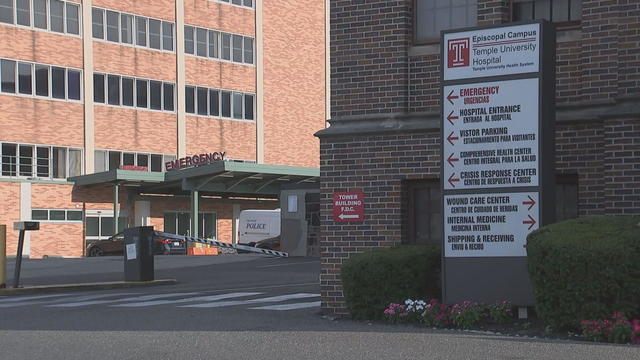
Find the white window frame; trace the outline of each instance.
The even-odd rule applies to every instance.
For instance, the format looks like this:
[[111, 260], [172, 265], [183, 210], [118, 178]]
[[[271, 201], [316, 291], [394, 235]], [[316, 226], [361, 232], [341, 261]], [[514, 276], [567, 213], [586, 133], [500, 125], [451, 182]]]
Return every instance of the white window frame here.
[[[7, 60], [16, 62], [14, 78], [15, 84], [15, 93], [2, 92], [0, 89], [0, 95], [5, 95], [41, 99], [56, 101], [61, 101], [79, 103], [84, 103], [83, 94], [84, 96], [84, 91], [83, 70], [81, 69], [61, 66], [57, 65], [31, 62], [8, 58], [0, 58], [0, 60]], [[63, 68], [65, 71], [64, 79], [65, 85], [65, 99], [55, 98], [52, 95], [53, 91], [52, 76], [52, 67]], [[19, 92], [19, 73], [18, 68], [20, 63], [31, 65], [32, 94], [23, 94]], [[36, 84], [35, 69], [36, 65], [48, 67], [48, 95], [46, 96], [36, 95]], [[80, 100], [71, 99], [69, 98], [68, 77], [68, 70], [78, 71], [80, 74]], [[0, 66], [0, 80], [2, 70]]]
[[[95, 38], [91, 33], [92, 40], [94, 41], [118, 45], [168, 53], [176, 53], [176, 27], [174, 22], [152, 17], [105, 8], [94, 6], [91, 8], [103, 11], [103, 22], [102, 26], [103, 30], [103, 38]], [[107, 40], [107, 30], [106, 11], [110, 11], [118, 13], [118, 41], [115, 42]], [[122, 14], [128, 15], [133, 17], [133, 43], [131, 44], [122, 42], [121, 25]], [[150, 48], [149, 20], [155, 20], [160, 21], [160, 49]], [[173, 50], [165, 50], [163, 40], [163, 22], [170, 23], [172, 24], [172, 34]], [[145, 36], [146, 46], [137, 45], [138, 28], [137, 18], [145, 18]], [[93, 28], [93, 20], [92, 22], [92, 30]]]
[[[66, 179], [70, 177], [70, 150], [75, 150], [80, 151], [80, 173], [79, 175], [84, 174], [84, 152], [82, 148], [76, 147], [27, 143], [20, 143], [8, 141], [0, 141], [0, 178], [25, 179], [39, 179], [61, 181], [66, 181]], [[2, 152], [2, 144], [9, 144], [16, 145], [16, 162], [15, 164], [16, 168], [15, 175], [2, 175], [1, 165], [3, 164], [2, 160], [4, 156]], [[53, 178], [53, 148], [60, 148], [65, 149], [65, 178]], [[32, 160], [31, 167], [31, 176], [26, 176], [20, 175], [20, 147], [33, 147], [31, 159]], [[49, 169], [47, 178], [38, 176], [37, 155], [37, 148], [49, 148], [49, 152], [48, 165]]]
[[[29, 0], [30, 24], [29, 26], [23, 25], [17, 23], [17, 0], [12, 0], [13, 4], [13, 24], [0, 22], [0, 25], [10, 26], [37, 31], [46, 32], [54, 34], [70, 36], [78, 38], [82, 38], [82, 4], [70, 1], [60, 0], [63, 4], [63, 32], [51, 31], [51, 0], [46, 0], [47, 18], [47, 28], [44, 29], [34, 26], [34, 19], [35, 15], [33, 3], [33, 0]], [[67, 24], [67, 3], [78, 7], [79, 34], [74, 34], [68, 33]]]
[[[84, 222], [84, 211], [77, 209], [72, 209], [44, 208], [33, 208], [32, 211], [46, 211], [47, 213], [47, 220], [34, 220], [31, 213], [31, 220], [34, 221], [44, 222], [59, 223], [80, 223], [80, 224]], [[65, 220], [51, 220], [51, 211], [65, 211]], [[68, 214], [70, 211], [75, 212], [79, 212], [82, 214], [81, 219], [77, 220], [68, 220]]]
[[242, 1], [243, 5], [239, 5], [235, 4], [232, 3], [232, 0], [208, 0], [211, 1], [224, 4], [245, 9], [251, 9], [255, 10], [256, 2], [258, 0], [253, 0], [252, 2], [252, 6], [249, 7], [249, 6], [244, 5], [244, 0]]
[[[185, 55], [199, 58], [203, 58], [222, 62], [250, 66], [255, 66], [256, 61], [255, 46], [255, 38], [241, 34], [222, 31], [215, 29], [211, 29], [188, 24], [185, 24], [185, 42], [186, 40], [186, 36], [187, 26], [193, 30], [193, 53], [187, 52], [185, 51]], [[197, 55], [197, 33], [198, 29], [206, 31], [205, 41], [206, 51], [207, 55], [203, 56]], [[233, 61], [233, 36], [241, 36], [241, 54], [242, 60], [239, 62]], [[230, 59], [228, 60], [222, 58], [222, 35], [229, 35], [230, 39]], [[246, 37], [252, 40], [253, 63], [245, 62], [245, 41]], [[217, 41], [215, 48], [217, 49], [217, 57], [211, 56], [209, 49], [211, 48], [209, 32], [215, 32]]]
[[[89, 242], [101, 240], [106, 240], [113, 235], [106, 236], [108, 235], [103, 236], [101, 235], [102, 223], [101, 218], [113, 218], [114, 214], [113, 210], [86, 210], [83, 217], [83, 226], [85, 234], [85, 244]], [[86, 220], [91, 217], [98, 217], [98, 236], [92, 236], [86, 235]], [[128, 211], [120, 209], [119, 214], [119, 218], [128, 218]], [[115, 218], [114, 221], [118, 221]]]
[[[113, 107], [157, 112], [176, 113], [176, 96], [175, 83], [169, 81], [165, 81], [157, 79], [144, 78], [132, 76], [101, 72], [95, 72], [94, 75], [104, 76], [104, 80], [103, 84], [104, 88], [104, 103], [95, 101], [96, 105]], [[110, 75], [119, 77], [119, 105], [109, 104], [108, 95], [108, 76]], [[133, 94], [134, 104], [133, 106], [123, 105], [123, 95], [122, 80], [123, 78], [134, 79]], [[161, 109], [151, 109], [151, 97], [150, 82], [152, 81], [161, 82], [161, 94], [160, 92]], [[137, 87], [137, 80], [147, 81], [147, 107], [138, 106], [137, 101], [137, 96], [138, 92]], [[165, 107], [164, 97], [165, 93], [165, 84], [169, 84], [173, 85], [173, 100], [174, 110], [166, 110]]]
[[[192, 225], [191, 217], [190, 215], [192, 213], [188, 210], [168, 210], [163, 213], [163, 221], [166, 214], [176, 214], [175, 219], [175, 228], [177, 233], [178, 227], [178, 218], [179, 220], [178, 214], [185, 214], [185, 213], [189, 215], [189, 230], [188, 229], [189, 234], [192, 233], [191, 225]], [[199, 211], [198, 217], [200, 220], [200, 216], [206, 214], [210, 214], [214, 215], [214, 219], [215, 237], [211, 239], [216, 241], [218, 234], [218, 215], [217, 211]], [[202, 236], [204, 235], [204, 221], [203, 224], [203, 228], [199, 230], [199, 235]], [[163, 222], [163, 231], [165, 226]]]
[[[212, 88], [187, 84], [186, 87], [192, 87], [195, 89], [194, 94], [194, 112], [192, 113], [187, 112], [186, 115], [213, 118], [218, 118], [228, 120], [248, 122], [256, 122], [256, 94], [252, 93], [233, 90], [226, 89]], [[207, 89], [207, 115], [198, 114], [198, 99], [197, 92], [198, 88]], [[222, 115], [222, 92], [224, 91], [229, 92], [231, 99], [230, 105], [231, 107], [230, 116], [228, 117]], [[241, 94], [242, 96], [242, 119], [233, 118], [234, 95]], [[218, 91], [219, 116], [209, 115], [211, 114], [210, 91]], [[253, 109], [254, 119], [246, 119], [245, 98], [246, 95], [253, 95]]]
[[[124, 153], [134, 154], [134, 166], [147, 166], [147, 172], [161, 173], [165, 171], [164, 164], [169, 161], [177, 159], [175, 154], [166, 154], [150, 152], [143, 152], [126, 150], [108, 149], [96, 149], [94, 153], [96, 158], [98, 153], [101, 152], [104, 160], [105, 167], [105, 171], [114, 170], [109, 168], [109, 152], [119, 152], [119, 162], [122, 166], [124, 157]], [[151, 171], [151, 156], [153, 155], [162, 156], [161, 171], [159, 172], [155, 171]], [[147, 165], [138, 165], [138, 157], [141, 155], [147, 156]]]

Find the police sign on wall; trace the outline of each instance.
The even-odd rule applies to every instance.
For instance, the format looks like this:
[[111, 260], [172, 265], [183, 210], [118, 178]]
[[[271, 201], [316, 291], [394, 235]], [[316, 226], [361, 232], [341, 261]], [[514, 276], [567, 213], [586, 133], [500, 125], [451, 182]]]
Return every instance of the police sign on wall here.
[[[554, 198], [555, 50], [555, 36], [551, 23], [541, 21], [525, 24], [446, 31], [442, 33], [441, 42], [443, 56], [442, 67], [441, 169], [443, 229], [443, 296], [445, 302], [510, 300], [517, 305], [532, 305], [533, 297], [528, 278], [526, 262], [526, 238], [530, 232], [554, 220]], [[469, 277], [470, 274], [482, 274], [482, 277]]]

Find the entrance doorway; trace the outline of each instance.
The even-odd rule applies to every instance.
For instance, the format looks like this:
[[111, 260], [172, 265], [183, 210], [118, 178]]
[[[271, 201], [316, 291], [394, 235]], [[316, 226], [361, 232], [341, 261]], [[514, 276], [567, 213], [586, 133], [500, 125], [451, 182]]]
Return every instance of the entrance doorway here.
[[[189, 212], [165, 212], [164, 217], [164, 232], [187, 236], [190, 236], [191, 232], [191, 218]], [[201, 237], [215, 240], [217, 235], [217, 217], [215, 212], [200, 212], [198, 218], [199, 225], [198, 226], [198, 232]]]

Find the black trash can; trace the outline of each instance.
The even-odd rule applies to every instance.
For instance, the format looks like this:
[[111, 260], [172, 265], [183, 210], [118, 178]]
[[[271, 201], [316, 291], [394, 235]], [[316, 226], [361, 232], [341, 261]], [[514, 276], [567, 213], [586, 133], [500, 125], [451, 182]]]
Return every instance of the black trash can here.
[[154, 281], [154, 268], [153, 239], [154, 229], [150, 226], [129, 228], [124, 230], [124, 265], [125, 281]]

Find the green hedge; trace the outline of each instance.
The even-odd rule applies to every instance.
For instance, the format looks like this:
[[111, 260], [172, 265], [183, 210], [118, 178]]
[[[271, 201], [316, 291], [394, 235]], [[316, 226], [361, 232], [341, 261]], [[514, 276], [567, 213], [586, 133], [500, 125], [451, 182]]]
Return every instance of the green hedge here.
[[529, 275], [533, 285], [538, 316], [555, 330], [577, 330], [581, 320], [609, 318], [613, 312], [621, 312], [631, 318], [640, 317], [640, 225], [640, 216], [595, 216], [579, 218], [550, 225], [533, 232], [529, 235], [527, 244]]
[[439, 246], [431, 245], [404, 245], [391, 248], [377, 249], [353, 255], [343, 263], [341, 275], [347, 306], [353, 318], [365, 320], [382, 318], [384, 310], [390, 302], [404, 302], [407, 298], [418, 299], [440, 298], [441, 251]]

